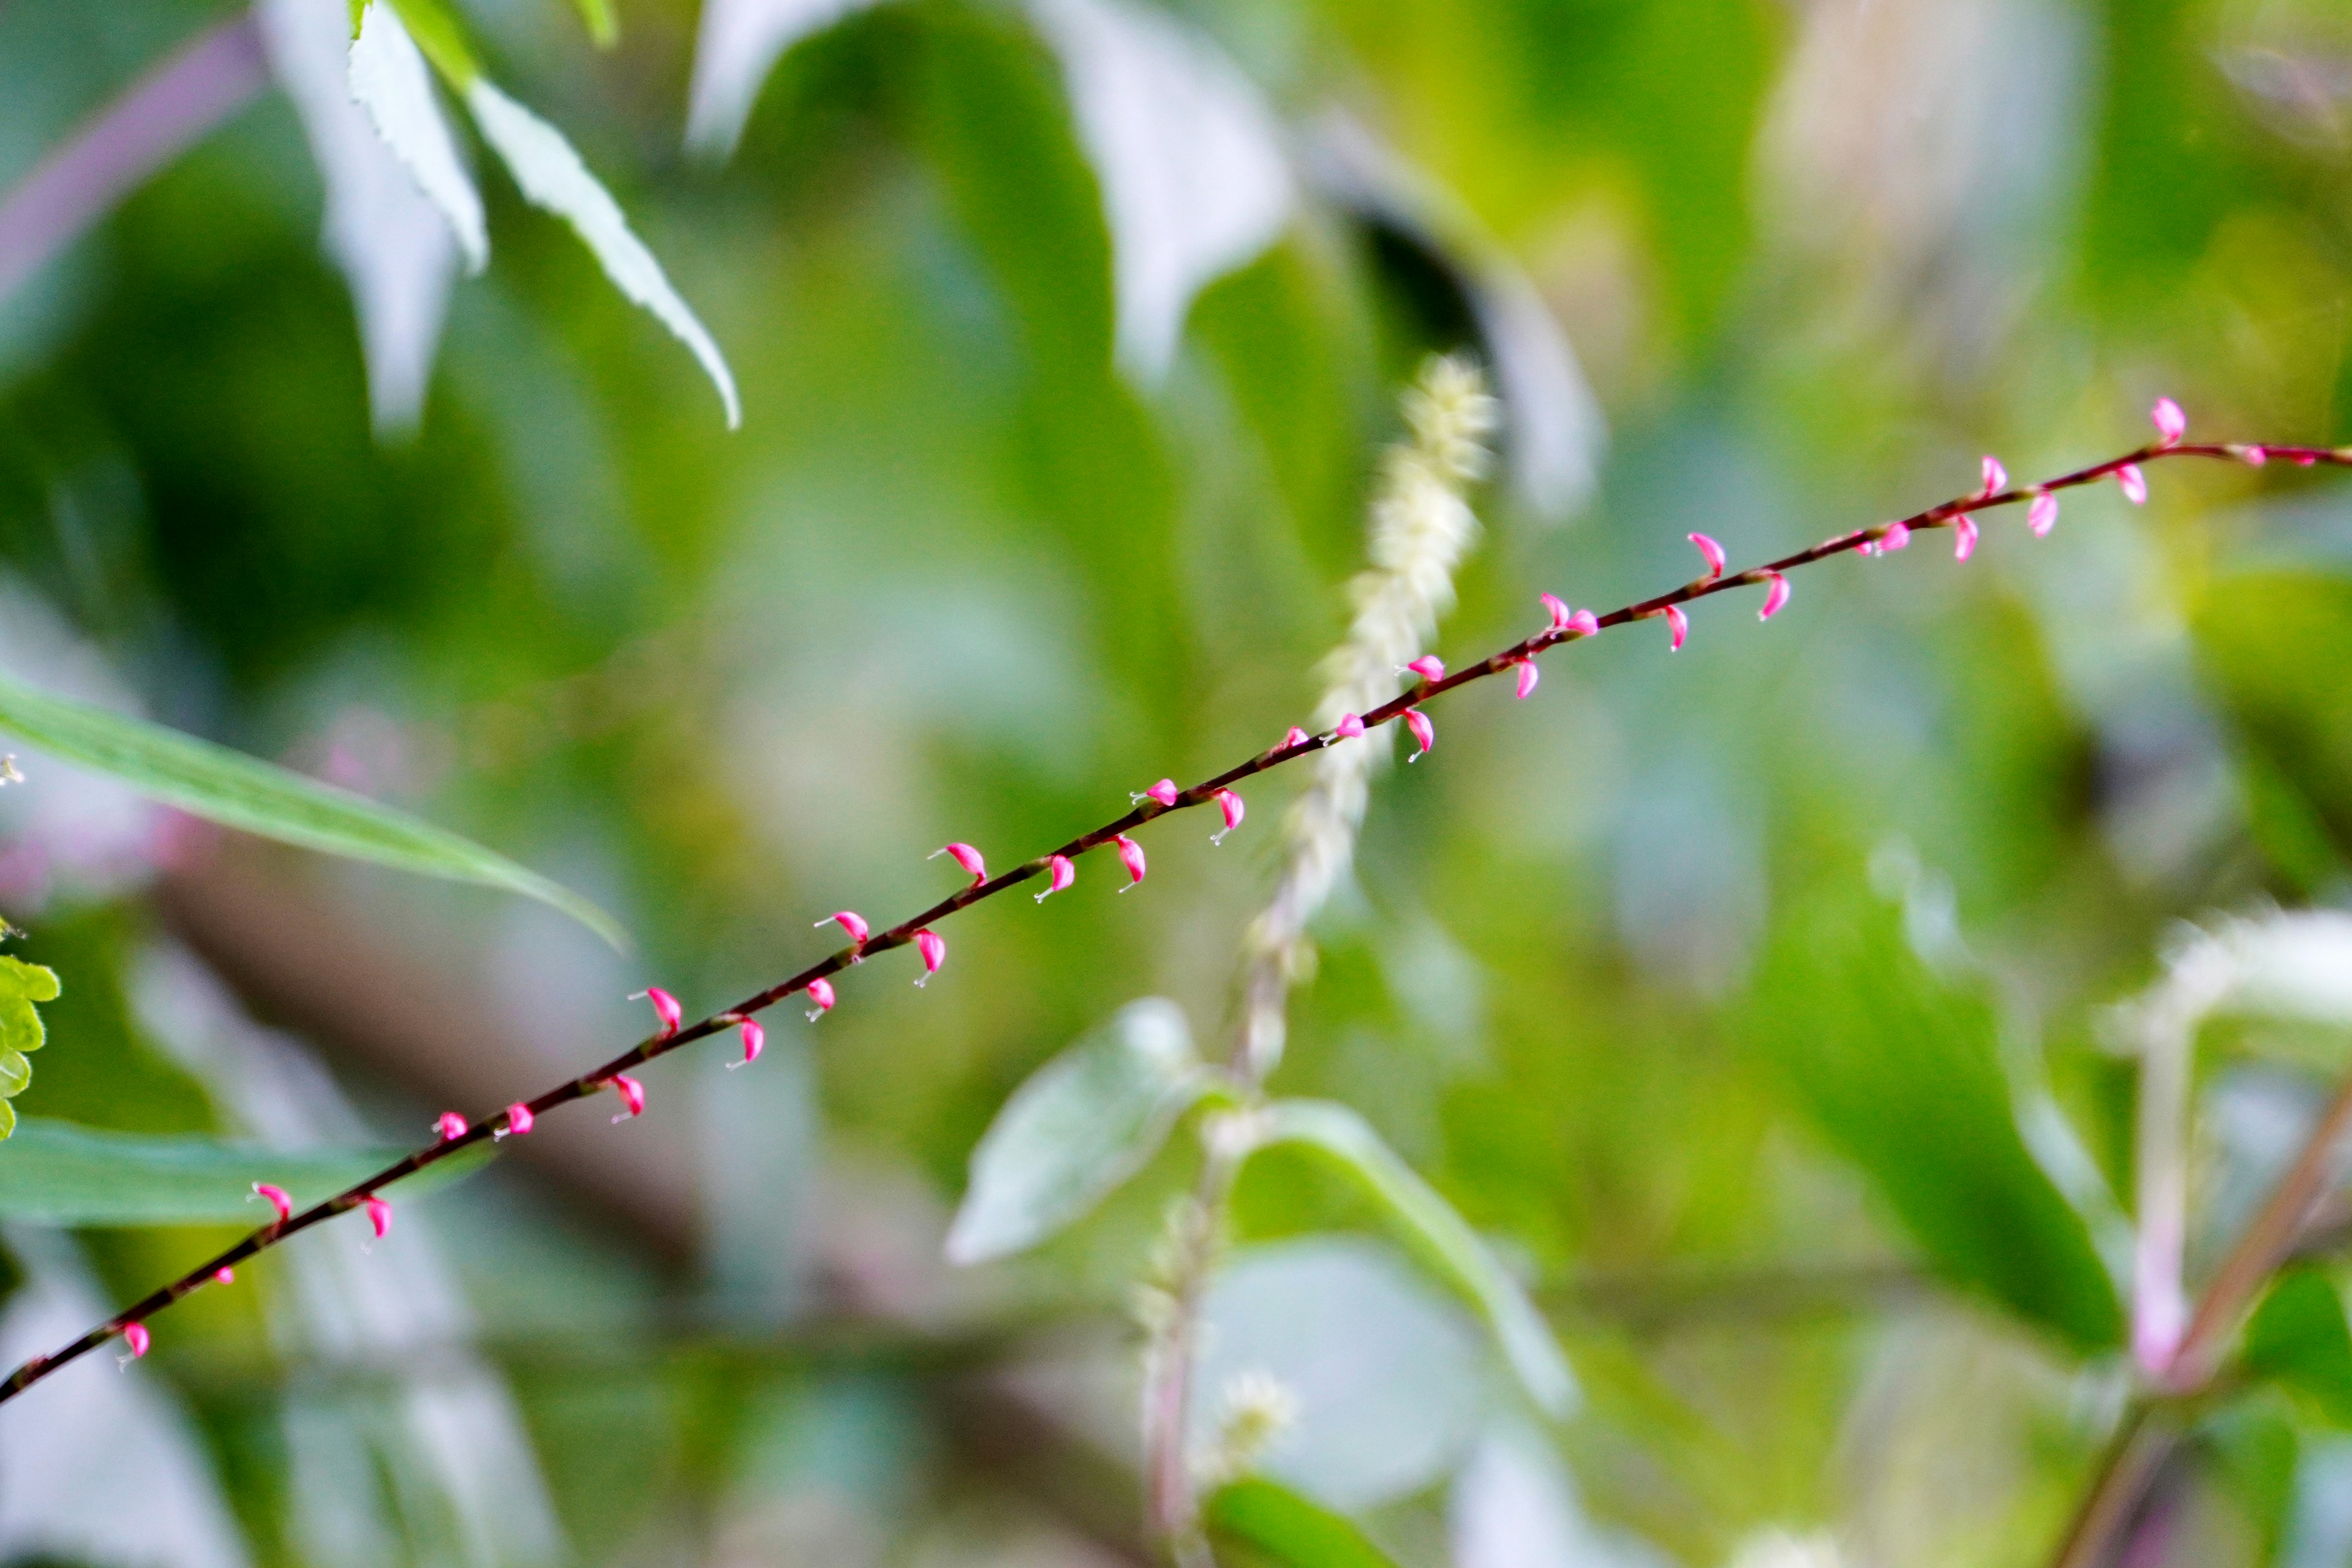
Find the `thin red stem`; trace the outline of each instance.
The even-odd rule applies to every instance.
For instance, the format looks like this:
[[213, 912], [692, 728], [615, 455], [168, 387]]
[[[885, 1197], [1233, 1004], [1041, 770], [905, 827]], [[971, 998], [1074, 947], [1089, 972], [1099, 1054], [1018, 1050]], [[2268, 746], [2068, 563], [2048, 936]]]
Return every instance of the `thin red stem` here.
[[[526, 1102], [534, 1119], [606, 1087], [616, 1075], [732, 1026], [860, 960], [908, 944], [920, 930], [1043, 873], [1055, 855], [1074, 858], [1156, 817], [1203, 805], [1220, 789], [1337, 742], [1328, 731], [1288, 746], [1277, 746], [1185, 790], [1166, 806], [1150, 800], [1064, 846], [952, 895], [852, 949], [842, 949], [775, 985], [666, 1036], [650, 1037], [609, 1061]], [[505, 1131], [505, 1111], [455, 1138], [436, 1142], [276, 1225], [266, 1226], [130, 1306], [56, 1352], [26, 1362], [0, 1383], [0, 1404], [204, 1285], [216, 1274], [335, 1215], [357, 1207], [385, 1186]], [[1915, 531], [1945, 527], [1965, 513], [2017, 504], [2042, 493], [2092, 484], [2131, 464], [2189, 457], [2244, 461], [2252, 448], [2222, 443], [2147, 447], [2041, 483], [1948, 501], [1897, 521], [1848, 532], [1746, 571], [1697, 580], [1599, 616], [1601, 629], [1660, 615], [1665, 608], [1745, 586], [1875, 542], [1898, 526]], [[1411, 708], [1458, 687], [1497, 674], [1583, 634], [1549, 628], [1435, 681], [1424, 681], [1360, 717], [1367, 729], [1389, 722]], [[2261, 449], [2277, 460], [2352, 468], [2352, 448], [2273, 447]]]

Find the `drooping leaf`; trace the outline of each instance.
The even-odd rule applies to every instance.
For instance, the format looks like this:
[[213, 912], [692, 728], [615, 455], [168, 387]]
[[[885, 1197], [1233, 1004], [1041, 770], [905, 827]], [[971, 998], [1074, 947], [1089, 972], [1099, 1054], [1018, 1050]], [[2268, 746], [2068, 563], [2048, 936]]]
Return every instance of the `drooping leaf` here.
[[425, 62], [399, 13], [382, 0], [373, 0], [362, 14], [359, 33], [350, 46], [347, 76], [349, 96], [365, 110], [378, 135], [406, 169], [420, 192], [443, 215], [464, 256], [468, 272], [479, 273], [487, 264], [488, 248], [482, 205], [434, 94]]
[[467, 105], [482, 134], [507, 166], [526, 199], [565, 221], [596, 258], [609, 279], [627, 299], [650, 311], [688, 348], [712, 381], [721, 397], [730, 430], [740, 425], [740, 408], [733, 376], [715, 342], [672, 286], [657, 260], [631, 230], [617, 203], [587, 168], [562, 133], [478, 75], [462, 89]]
[[2088, 1227], [2028, 1150], [1999, 1058], [1998, 1021], [1984, 996], [1940, 982], [1905, 942], [1898, 909], [1848, 885], [1791, 900], [1745, 1015], [1758, 1044], [1779, 1062], [1800, 1103], [1826, 1140], [1862, 1171], [1939, 1273], [1957, 1286], [1988, 1296], [2084, 1352], [2118, 1343], [2124, 1322], [2115, 1287], [2094, 1246]]
[[2331, 1425], [2352, 1428], [2352, 1330], [2339, 1289], [2324, 1272], [2305, 1267], [2288, 1271], [2277, 1279], [2245, 1329], [2242, 1356], [2244, 1372], [2254, 1377], [2273, 1381], [2308, 1399]]
[[60, 984], [54, 971], [6, 955], [0, 955], [0, 1140], [10, 1138], [18, 1124], [13, 1107], [6, 1102], [27, 1088], [33, 1073], [26, 1054], [41, 1047], [46, 1038], [45, 1026], [35, 1004], [54, 1001], [60, 993]]
[[585, 899], [465, 838], [349, 792], [159, 725], [42, 693], [0, 673], [0, 727], [66, 761], [117, 779], [142, 795], [207, 820], [297, 846], [419, 874], [499, 888], [541, 900], [585, 924], [618, 950], [627, 948], [627, 936], [616, 921]]
[[707, 0], [701, 7], [689, 97], [687, 144], [701, 154], [723, 159], [732, 153], [768, 75], [783, 54], [801, 39], [871, 5], [876, 0]]
[[1233, 1482], [1213, 1492], [1203, 1503], [1203, 1521], [1213, 1545], [1286, 1568], [1393, 1568], [1391, 1561], [1349, 1520], [1271, 1480], [1251, 1479]]
[[1045, 1063], [1009, 1098], [973, 1152], [968, 1189], [946, 1243], [952, 1261], [972, 1263], [1013, 1254], [1036, 1244], [1081, 1216], [1151, 1159], [1175, 1121], [1208, 1086], [1208, 1073], [1195, 1055], [1183, 1013], [1169, 1001], [1150, 997], [1129, 1005], [1105, 1025]]
[[[208, 1223], [260, 1223], [268, 1216], [251, 1191], [254, 1182], [268, 1182], [288, 1189], [299, 1208], [345, 1189], [398, 1159], [401, 1151], [381, 1150], [288, 1152], [198, 1136], [136, 1134], [92, 1129], [34, 1117], [24, 1121], [0, 1154], [0, 1217], [48, 1226], [140, 1226]], [[416, 1194], [478, 1169], [489, 1156], [466, 1152], [406, 1180], [400, 1191]]]
[[1262, 1125], [1265, 1141], [1294, 1143], [1325, 1155], [1360, 1184], [1447, 1283], [1468, 1298], [1485, 1316], [1513, 1371], [1539, 1407], [1555, 1415], [1565, 1414], [1576, 1397], [1576, 1384], [1554, 1337], [1519, 1284], [1452, 1205], [1398, 1157], [1356, 1111], [1332, 1101], [1283, 1100], [1265, 1108]]

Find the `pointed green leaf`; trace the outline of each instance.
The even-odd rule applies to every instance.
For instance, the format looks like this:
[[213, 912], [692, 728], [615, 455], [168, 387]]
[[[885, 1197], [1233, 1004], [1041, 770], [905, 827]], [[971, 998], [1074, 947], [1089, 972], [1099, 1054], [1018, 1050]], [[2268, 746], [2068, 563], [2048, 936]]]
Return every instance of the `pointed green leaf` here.
[[378, 0], [367, 6], [349, 53], [348, 79], [352, 98], [365, 110], [374, 129], [450, 226], [470, 272], [478, 274], [487, 264], [488, 250], [482, 204], [436, 99], [423, 57], [396, 9]]
[[1193, 1051], [1185, 1017], [1173, 1003], [1150, 997], [1129, 1005], [1104, 1026], [1045, 1063], [1010, 1097], [973, 1152], [969, 1187], [947, 1241], [947, 1257], [959, 1263], [972, 1263], [1016, 1253], [1044, 1239], [1081, 1216], [1151, 1159], [1175, 1121], [1205, 1089], [1209, 1076]]
[[740, 425], [740, 407], [731, 372], [713, 339], [672, 286], [657, 260], [631, 230], [617, 203], [588, 170], [562, 134], [509, 97], [486, 79], [478, 77], [463, 89], [465, 100], [486, 141], [504, 162], [527, 200], [564, 220], [595, 257], [610, 279], [627, 299], [650, 311], [687, 346], [706, 371], [721, 397], [730, 430]]
[[[161, 1136], [103, 1131], [38, 1118], [25, 1120], [0, 1152], [0, 1217], [49, 1226], [138, 1226], [207, 1223], [261, 1223], [268, 1212], [252, 1195], [253, 1183], [270, 1182], [289, 1190], [298, 1208], [343, 1191], [399, 1159], [402, 1151], [367, 1149], [287, 1152], [199, 1136]], [[404, 1182], [401, 1192], [416, 1194], [476, 1170], [491, 1156], [487, 1142], [479, 1157], [470, 1150]]]
[[1552, 1333], [1520, 1286], [1453, 1206], [1397, 1156], [1357, 1112], [1333, 1101], [1282, 1100], [1264, 1109], [1260, 1130], [1262, 1143], [1291, 1142], [1326, 1155], [1374, 1198], [1437, 1273], [1481, 1310], [1516, 1375], [1539, 1407], [1555, 1415], [1565, 1414], [1576, 1397], [1575, 1381]]
[[1272, 1481], [1252, 1479], [1228, 1484], [1211, 1495], [1202, 1507], [1202, 1521], [1216, 1547], [1287, 1568], [1394, 1568], [1391, 1561], [1349, 1521]]
[[626, 950], [627, 935], [609, 915], [572, 891], [458, 836], [361, 796], [219, 746], [152, 723], [44, 694], [0, 674], [0, 727], [62, 760], [107, 774], [144, 795], [222, 825], [297, 846], [424, 875], [499, 888], [539, 900], [578, 920], [617, 949]]
[[[390, 0], [408, 35], [454, 91], [464, 93], [482, 72], [459, 19], [442, 0]], [[371, 0], [370, 9], [379, 8], [383, 0]]]

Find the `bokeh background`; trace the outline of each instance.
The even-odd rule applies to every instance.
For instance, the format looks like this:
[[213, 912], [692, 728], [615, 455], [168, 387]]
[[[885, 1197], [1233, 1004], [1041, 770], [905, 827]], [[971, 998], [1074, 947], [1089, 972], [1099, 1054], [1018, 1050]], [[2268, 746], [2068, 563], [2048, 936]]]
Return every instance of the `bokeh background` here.
[[[223, 4], [0, 0], [0, 193], [24, 183], [202, 37], [221, 58], [181, 91], [186, 150], [151, 149], [78, 223], [0, 210], [0, 649], [10, 672], [339, 781], [462, 831], [597, 898], [639, 941], [625, 959], [543, 908], [226, 838], [187, 842], [130, 795], [26, 752], [1, 802], [0, 907], [65, 983], [24, 1116], [315, 1146], [401, 1145], [588, 1067], [641, 1032], [643, 984], [715, 1008], [825, 951], [810, 921], [844, 905], [895, 921], [953, 885], [926, 852], [952, 837], [1011, 863], [1110, 816], [1153, 778], [1200, 778], [1264, 747], [1314, 705], [1402, 383], [1433, 349], [1475, 351], [1506, 395], [1502, 451], [1439, 652], [1471, 658], [1540, 626], [1539, 589], [1603, 608], [1687, 579], [1695, 529], [1749, 562], [1970, 489], [1983, 451], [2031, 478], [2137, 446], [2160, 393], [2211, 439], [2352, 440], [2352, 15], [2332, 0], [884, 0], [873, 6], [623, 0], [611, 50], [550, 0], [463, 5], [494, 74], [572, 138], [730, 357], [746, 413], [731, 435], [692, 360], [478, 155], [494, 256], [479, 278], [411, 259], [354, 289], [322, 244], [322, 158], [252, 16]], [[1738, 595], [1698, 605], [1685, 652], [1640, 627], [1554, 657], [1525, 705], [1492, 682], [1444, 701], [1433, 756], [1383, 774], [1276, 1089], [1352, 1103], [1524, 1271], [1583, 1384], [1572, 1419], [1540, 1421], [1339, 1186], [1272, 1156], [1244, 1184], [1237, 1238], [1346, 1289], [1276, 1291], [1261, 1315], [1307, 1327], [1318, 1381], [1276, 1460], [1412, 1566], [2044, 1562], [2120, 1408], [2133, 1071], [2102, 1019], [2154, 977], [2169, 928], [2219, 911], [2343, 901], [2352, 826], [2352, 493], [2326, 471], [2163, 464], [2146, 510], [2084, 491], [2047, 540], [2000, 515], [1965, 567], [1941, 546], [1810, 570], [1769, 629]], [[1284, 777], [1221, 849], [1190, 816], [1149, 832], [1151, 880], [1126, 898], [1102, 867], [1044, 906], [1003, 899], [954, 921], [947, 970], [919, 992], [903, 954], [850, 974], [821, 1026], [786, 1017], [750, 1071], [712, 1047], [655, 1066], [642, 1121], [575, 1108], [485, 1171], [415, 1200], [372, 1250], [345, 1221], [166, 1315], [132, 1372], [95, 1357], [0, 1413], [0, 1556], [131, 1568], [593, 1563], [1081, 1564], [1141, 1561], [1129, 1293], [1196, 1157], [1186, 1138], [1073, 1233], [1018, 1263], [953, 1270], [940, 1248], [974, 1141], [1027, 1071], [1137, 996], [1172, 997], [1211, 1043], [1229, 1031], [1240, 932], [1268, 890]], [[2352, 1562], [2352, 1405], [2258, 1386], [2211, 1405], [2167, 1472], [2146, 1564]], [[236, 1227], [59, 1228], [7, 1216], [0, 1351], [44, 1350], [236, 1236]], [[2344, 1057], [2238, 1046], [2199, 1078], [2196, 1269], [2293, 1148]]]

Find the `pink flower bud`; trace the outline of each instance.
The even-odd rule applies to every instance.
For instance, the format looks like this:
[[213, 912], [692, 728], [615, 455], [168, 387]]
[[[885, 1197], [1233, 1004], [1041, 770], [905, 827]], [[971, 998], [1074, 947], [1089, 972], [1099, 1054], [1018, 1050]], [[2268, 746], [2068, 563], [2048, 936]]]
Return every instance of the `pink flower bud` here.
[[1790, 590], [1787, 578], [1780, 572], [1767, 573], [1767, 595], [1759, 614], [1759, 621], [1767, 621], [1782, 609], [1789, 601]]
[[[749, 1065], [756, 1060], [764, 1047], [764, 1026], [755, 1020], [745, 1017], [739, 1025], [739, 1032], [742, 1048], [741, 1065]], [[811, 983], [810, 993], [813, 999], [816, 996], [815, 987], [825, 983], [821, 979]], [[826, 989], [828, 1003], [830, 999], [830, 985]]]
[[1410, 662], [1404, 668], [1426, 681], [1434, 682], [1444, 679], [1446, 668], [1442, 660], [1434, 656], [1424, 656]]
[[1128, 885], [1129, 889], [1143, 880], [1147, 871], [1146, 854], [1139, 845], [1124, 834], [1114, 836], [1113, 843], [1116, 847], [1118, 855], [1130, 879]]
[[2299, 466], [2308, 468], [2315, 466], [2318, 459], [2316, 454], [2306, 451], [2297, 451], [2291, 454], [2292, 460]]
[[2238, 455], [2247, 465], [2258, 468], [2263, 467], [2269, 458], [2266, 448], [2260, 445], [2251, 445], [2241, 448]]
[[846, 934], [853, 947], [862, 946], [867, 940], [870, 929], [866, 921], [854, 911], [841, 910], [814, 923], [818, 928], [826, 923], [837, 923]]
[[392, 1226], [393, 1211], [389, 1203], [378, 1196], [371, 1195], [362, 1200], [362, 1205], [375, 1237], [381, 1240], [387, 1236]]
[[1050, 858], [1048, 864], [1048, 887], [1034, 896], [1035, 901], [1042, 903], [1045, 898], [1066, 889], [1075, 883], [1075, 866], [1067, 857], [1057, 854]]
[[1590, 610], [1580, 609], [1574, 612], [1570, 617], [1566, 629], [1576, 637], [1590, 637], [1597, 635], [1601, 628], [1597, 616]]
[[2037, 493], [2029, 509], [2028, 526], [2036, 536], [2047, 536], [2058, 520], [2060, 506], [2056, 495], [2045, 490]]
[[1955, 560], [1965, 562], [1970, 558], [1979, 540], [1979, 529], [1970, 517], [1963, 514], [1955, 518]]
[[1417, 761], [1421, 755], [1427, 753], [1433, 747], [1433, 726], [1426, 715], [1416, 709], [1407, 709], [1402, 715], [1403, 723], [1417, 743], [1418, 749], [1408, 761]]
[[1664, 615], [1669, 625], [1671, 632], [1670, 651], [1679, 651], [1685, 642], [1688, 633], [1688, 622], [1686, 615], [1678, 605], [1670, 605], [1664, 607]]
[[142, 1357], [148, 1352], [151, 1343], [150, 1334], [143, 1323], [133, 1322], [124, 1325], [121, 1335], [130, 1352], [130, 1360]]
[[215, 1284], [222, 1286], [234, 1285], [236, 1276], [232, 1267], [224, 1266], [215, 1271], [211, 1278]]
[[1898, 521], [1888, 525], [1876, 542], [1878, 552], [1883, 554], [1901, 550], [1908, 546], [1910, 536], [1910, 530], [1906, 523]]
[[1242, 825], [1246, 814], [1245, 802], [1238, 794], [1229, 788], [1222, 788], [1215, 792], [1213, 798], [1221, 809], [1224, 824], [1223, 828], [1212, 836], [1211, 843], [1220, 845], [1229, 833]]
[[1538, 595], [1541, 603], [1550, 616], [1551, 629], [1557, 633], [1568, 630], [1571, 613], [1570, 606], [1557, 596], [1549, 593]]
[[1287, 731], [1277, 751], [1287, 751], [1308, 742], [1313, 738], [1301, 728], [1294, 726]]
[[[811, 981], [807, 989], [807, 996], [814, 1005], [805, 1015], [809, 1022], [814, 1022], [835, 1005], [837, 998], [835, 989], [827, 979], [820, 976]], [[746, 1062], [754, 1058], [758, 1053], [751, 1044], [751, 1037], [746, 1034]]]
[[615, 1123], [642, 1114], [646, 1105], [646, 1091], [639, 1081], [625, 1074], [615, 1074], [609, 1081], [621, 1099], [625, 1108], [623, 1115], [612, 1118]]
[[1706, 534], [1696, 532], [1688, 535], [1689, 541], [1700, 551], [1707, 568], [1706, 576], [1711, 579], [1721, 575], [1727, 566], [1727, 557], [1723, 547], [1715, 540]]
[[934, 852], [928, 858], [935, 858], [943, 854], [950, 857], [965, 872], [972, 877], [976, 887], [987, 880], [984, 860], [980, 850], [968, 844], [955, 841]]
[[657, 1016], [660, 1026], [659, 1037], [666, 1039], [677, 1033], [682, 1022], [682, 1007], [675, 996], [659, 987], [650, 987], [646, 991], [634, 994], [631, 999], [646, 999]]
[[435, 1127], [436, 1137], [442, 1142], [453, 1142], [465, 1136], [468, 1130], [468, 1124], [461, 1115], [453, 1111], [446, 1111], [436, 1121]]
[[1340, 739], [1361, 737], [1366, 731], [1363, 721], [1357, 714], [1350, 712], [1343, 715], [1334, 729], [1335, 737]]
[[1535, 690], [1540, 678], [1536, 663], [1530, 658], [1520, 662], [1517, 668], [1516, 695], [1517, 699], [1524, 700]]
[[253, 1193], [266, 1201], [276, 1212], [278, 1224], [282, 1225], [291, 1218], [292, 1207], [290, 1196], [285, 1189], [271, 1184], [257, 1183], [253, 1184]]
[[1989, 498], [2006, 490], [2010, 481], [2008, 472], [1996, 457], [1986, 455], [1981, 461], [1982, 496]]
[[1130, 803], [1139, 803], [1149, 798], [1164, 807], [1173, 807], [1181, 793], [1171, 779], [1163, 778], [1140, 794], [1130, 794]]
[[2165, 447], [2170, 447], [2182, 442], [2187, 429], [2187, 417], [2181, 406], [2168, 395], [2158, 399], [2152, 408], [2151, 418]]
[[2135, 505], [2144, 505], [2147, 498], [2147, 489], [2144, 473], [2137, 464], [2125, 464], [2116, 470], [2116, 479], [2120, 489], [2125, 497]]
[[533, 1113], [526, 1103], [517, 1102], [506, 1108], [506, 1132], [514, 1135], [525, 1135], [530, 1132], [535, 1123]]
[[925, 971], [924, 975], [914, 982], [917, 986], [924, 985], [932, 973], [937, 973], [943, 963], [946, 953], [946, 945], [942, 940], [928, 928], [916, 932], [913, 939]]

